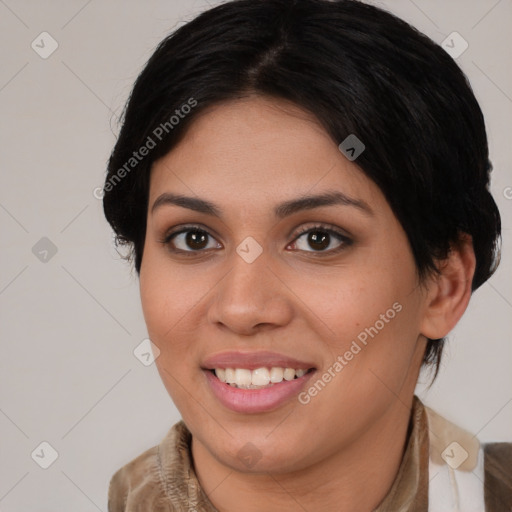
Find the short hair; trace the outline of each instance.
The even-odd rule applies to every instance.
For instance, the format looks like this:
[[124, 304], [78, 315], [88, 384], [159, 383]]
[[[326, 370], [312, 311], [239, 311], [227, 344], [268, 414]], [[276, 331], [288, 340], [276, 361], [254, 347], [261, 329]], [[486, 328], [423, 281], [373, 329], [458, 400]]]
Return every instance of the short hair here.
[[[379, 187], [407, 235], [420, 280], [437, 270], [436, 262], [448, 257], [451, 245], [458, 242], [462, 234], [470, 234], [477, 262], [472, 284], [473, 292], [492, 275], [499, 263], [501, 226], [500, 213], [489, 190], [491, 165], [483, 115], [465, 74], [442, 48], [412, 26], [383, 9], [354, 0], [234, 0], [211, 8], [170, 34], [158, 46], [137, 79], [123, 112], [119, 136], [109, 159], [103, 199], [104, 213], [115, 233], [116, 245], [129, 245], [128, 257], [140, 275], [146, 229], [151, 164], [169, 152], [184, 136], [189, 126], [208, 106], [255, 95], [286, 100], [313, 114], [337, 145], [354, 134], [366, 147], [354, 163]], [[434, 366], [437, 375], [445, 339], [429, 339], [422, 363]], [[133, 153], [151, 140], [155, 144], [145, 157], [134, 160]]]

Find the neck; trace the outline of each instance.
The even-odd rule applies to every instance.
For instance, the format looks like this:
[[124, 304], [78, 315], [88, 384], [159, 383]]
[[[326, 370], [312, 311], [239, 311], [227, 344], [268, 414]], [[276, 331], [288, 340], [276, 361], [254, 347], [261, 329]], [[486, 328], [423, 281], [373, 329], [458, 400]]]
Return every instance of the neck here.
[[284, 512], [300, 510], [345, 511], [373, 511], [390, 490], [401, 463], [406, 445], [413, 395], [413, 390], [394, 400], [383, 416], [355, 441], [314, 465], [303, 470], [284, 474], [265, 474], [242, 473], [222, 464], [200, 443], [193, 437], [192, 452], [198, 478], [202, 487], [219, 512], [239, 512], [241, 502], [245, 512], [260, 512], [263, 504], [266, 512]]

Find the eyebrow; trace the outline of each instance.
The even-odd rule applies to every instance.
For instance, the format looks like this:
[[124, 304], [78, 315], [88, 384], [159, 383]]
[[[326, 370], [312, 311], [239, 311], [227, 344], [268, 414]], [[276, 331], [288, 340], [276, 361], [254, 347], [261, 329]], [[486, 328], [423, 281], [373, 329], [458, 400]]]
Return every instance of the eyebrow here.
[[[324, 206], [339, 205], [354, 207], [369, 216], [373, 216], [374, 213], [368, 204], [364, 201], [352, 198], [341, 192], [337, 191], [328, 191], [318, 195], [308, 195], [286, 201], [276, 206], [274, 210], [275, 217], [284, 218], [300, 211], [313, 209]], [[223, 210], [212, 202], [199, 198], [170, 193], [162, 193], [154, 202], [151, 208], [152, 215], [159, 208], [165, 205], [174, 205], [221, 218], [223, 215]]]

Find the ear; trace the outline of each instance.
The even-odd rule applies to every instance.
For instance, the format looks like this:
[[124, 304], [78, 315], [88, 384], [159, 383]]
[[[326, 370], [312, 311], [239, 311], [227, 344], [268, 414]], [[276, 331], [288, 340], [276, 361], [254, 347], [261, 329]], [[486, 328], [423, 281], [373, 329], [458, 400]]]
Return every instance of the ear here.
[[448, 257], [440, 262], [438, 266], [440, 273], [432, 276], [428, 283], [427, 299], [425, 305], [425, 311], [421, 326], [421, 334], [430, 339], [438, 339], [444, 337], [454, 328], [466, 309], [471, 296], [471, 286], [476, 264], [476, 260], [471, 235], [462, 234], [458, 242], [451, 245]]

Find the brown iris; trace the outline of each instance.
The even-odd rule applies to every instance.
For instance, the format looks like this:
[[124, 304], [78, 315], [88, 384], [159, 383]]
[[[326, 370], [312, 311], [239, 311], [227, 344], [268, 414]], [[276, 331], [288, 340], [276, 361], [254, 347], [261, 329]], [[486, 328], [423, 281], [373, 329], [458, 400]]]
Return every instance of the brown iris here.
[[313, 248], [318, 250], [326, 248], [329, 244], [329, 237], [330, 235], [326, 233], [322, 233], [321, 231], [310, 232], [308, 238], [308, 242]]
[[193, 249], [200, 249], [204, 248], [207, 244], [207, 240], [208, 236], [205, 232], [199, 231], [189, 231], [186, 236], [186, 244]]

